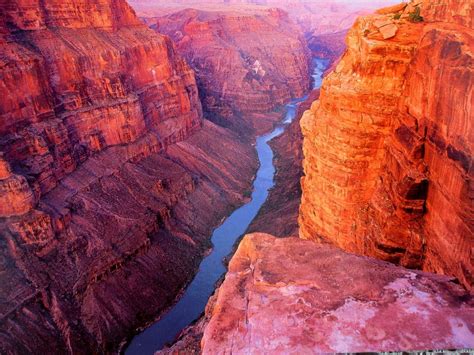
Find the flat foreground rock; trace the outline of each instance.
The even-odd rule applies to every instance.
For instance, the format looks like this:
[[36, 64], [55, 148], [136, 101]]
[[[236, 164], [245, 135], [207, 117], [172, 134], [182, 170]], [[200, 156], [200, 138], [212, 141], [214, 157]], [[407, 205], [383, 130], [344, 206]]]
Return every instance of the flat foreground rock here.
[[423, 272], [409, 270], [378, 260], [349, 254], [332, 247], [294, 238], [278, 239], [266, 234], [256, 233], [245, 236], [232, 260], [224, 282], [220, 288], [210, 321], [205, 330], [202, 344], [203, 354], [286, 353], [290, 350], [295, 353], [384, 351], [467, 348], [474, 347], [473, 325], [474, 313], [472, 298], [463, 288], [451, 282], [450, 278]]

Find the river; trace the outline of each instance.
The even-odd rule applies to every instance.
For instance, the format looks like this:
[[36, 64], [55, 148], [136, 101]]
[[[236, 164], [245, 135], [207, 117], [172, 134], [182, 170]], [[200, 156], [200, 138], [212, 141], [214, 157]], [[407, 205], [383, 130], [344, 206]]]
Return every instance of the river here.
[[[235, 242], [244, 234], [266, 200], [270, 190], [274, 185], [275, 168], [273, 164], [273, 152], [268, 142], [283, 133], [287, 126], [292, 122], [296, 115], [298, 104], [306, 100], [307, 96], [301, 98], [293, 100], [286, 105], [286, 114], [282, 122], [276, 126], [272, 132], [258, 137], [256, 141], [256, 148], [260, 165], [253, 186], [251, 201], [236, 210], [225, 220], [223, 224], [214, 230], [211, 239], [213, 246], [213, 250], [201, 263], [197, 274], [177, 303], [156, 322], [134, 337], [125, 351], [125, 355], [147, 355], [161, 349], [168, 343], [172, 342], [180, 332], [198, 318], [203, 312], [210, 296], [214, 293], [216, 283], [226, 271], [222, 260], [231, 253]], [[328, 64], [328, 60], [313, 58], [313, 89], [320, 88], [322, 81], [322, 76]]]

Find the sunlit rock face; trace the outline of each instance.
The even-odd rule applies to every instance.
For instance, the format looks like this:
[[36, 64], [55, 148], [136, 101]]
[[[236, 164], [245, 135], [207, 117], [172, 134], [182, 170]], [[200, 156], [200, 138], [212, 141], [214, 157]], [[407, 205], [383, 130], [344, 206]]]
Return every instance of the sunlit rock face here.
[[151, 130], [156, 132], [158, 150], [171, 143], [183, 139], [194, 129], [200, 127], [201, 111], [193, 73], [183, 60], [177, 55], [169, 39], [155, 34], [140, 23], [125, 1], [102, 1], [94, 5], [86, 1], [79, 7], [72, 2], [52, 1], [30, 2], [14, 1], [1, 6], [5, 34], [1, 40], [2, 62], [0, 93], [1, 98], [0, 148], [14, 169], [26, 175], [34, 189], [46, 193], [56, 187], [59, 180], [76, 170], [88, 157], [109, 147], [137, 142]]
[[310, 56], [304, 40], [285, 12], [276, 9], [252, 12], [201, 11], [188, 9], [157, 19], [153, 28], [162, 33], [168, 34], [176, 43], [179, 53], [183, 55], [195, 71], [204, 109], [211, 119], [224, 126], [238, 127], [245, 120], [252, 122], [261, 118], [248, 115], [254, 113], [265, 113], [276, 108], [292, 98], [303, 96], [310, 86]]
[[0, 267], [0, 353], [99, 353], [112, 350], [137, 327], [153, 319], [172, 302], [185, 283], [191, 279], [208, 244], [210, 231], [232, 207], [243, 202], [242, 192], [248, 188], [256, 165], [253, 148], [239, 142], [235, 135], [203, 119], [194, 73], [179, 55], [168, 37], [157, 34], [139, 21], [124, 0], [76, 1], [15, 1], [2, 2], [0, 9]]
[[[302, 181], [303, 196], [300, 212], [300, 229], [302, 238], [320, 241], [328, 241], [348, 251], [369, 255], [411, 267], [453, 275], [469, 288], [473, 286], [473, 188], [472, 159], [474, 131], [472, 126], [474, 33], [472, 27], [473, 4], [445, 0], [420, 2], [382, 10], [377, 14], [360, 18], [349, 32], [347, 39], [348, 50], [334, 72], [324, 81], [320, 98], [305, 115], [301, 124], [304, 135], [304, 162], [305, 176]], [[418, 3], [425, 21], [415, 23], [409, 20]]]
[[278, 239], [266, 234], [255, 233], [245, 236], [230, 263], [227, 275], [206, 315], [210, 320], [205, 328], [201, 345], [203, 354], [294, 353], [327, 353], [401, 351], [420, 349], [449, 349], [472, 348], [474, 344], [474, 335], [471, 328], [474, 318], [474, 309], [468, 293], [460, 286], [449, 281], [449, 277], [417, 271], [415, 272], [378, 260], [346, 253], [332, 246], [320, 245], [297, 238]]

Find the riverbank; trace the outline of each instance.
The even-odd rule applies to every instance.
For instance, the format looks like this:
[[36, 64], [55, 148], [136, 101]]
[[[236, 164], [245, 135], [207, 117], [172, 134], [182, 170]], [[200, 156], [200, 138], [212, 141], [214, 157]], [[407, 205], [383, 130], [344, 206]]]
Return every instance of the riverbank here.
[[[275, 199], [279, 201], [275, 209], [270, 209], [273, 214], [283, 212], [277, 209], [283, 207], [282, 203], [291, 190], [299, 189], [299, 177], [287, 175], [300, 174], [300, 169], [296, 158], [291, 165], [287, 166], [291, 152], [282, 159], [275, 156], [273, 150], [276, 142], [288, 143], [288, 139], [294, 138], [291, 151], [298, 153], [302, 143], [298, 141], [299, 119], [306, 108], [310, 99], [319, 94], [317, 90], [302, 98], [293, 100], [285, 106], [286, 114], [281, 123], [277, 125], [271, 133], [258, 137], [256, 147], [259, 159], [260, 165], [254, 185], [251, 202], [235, 211], [214, 233], [212, 237], [214, 249], [208, 257], [204, 260], [196, 277], [185, 292], [183, 298], [159, 321], [134, 338], [125, 354], [150, 354], [180, 337], [174, 346], [159, 353], [182, 352], [191, 353], [199, 351], [199, 343], [201, 336], [201, 331], [206, 323], [206, 319], [202, 317], [205, 308], [213, 302], [209, 299], [219, 285], [226, 270], [225, 261], [235, 250], [241, 237], [248, 231], [248, 227], [256, 219], [263, 205], [270, 206]], [[313, 76], [315, 90], [320, 87], [325, 69], [328, 61], [315, 59]], [[294, 203], [290, 205], [295, 211], [293, 215], [296, 219], [299, 201], [299, 194], [295, 194], [290, 198]], [[276, 171], [275, 164], [284, 163], [285, 167], [280, 164], [280, 175], [275, 176]], [[271, 214], [264, 210], [263, 214], [267, 218], [271, 218]], [[284, 183], [291, 180], [291, 189]], [[282, 193], [284, 197], [279, 200], [277, 193]], [[277, 224], [286, 223], [283, 219]], [[274, 198], [269, 197], [270, 190]], [[189, 324], [181, 326], [185, 321]], [[290, 177], [285, 182], [285, 176]], [[281, 185], [276, 187], [276, 181]], [[197, 314], [198, 309], [202, 312]], [[206, 303], [202, 304], [204, 298]]]
[[302, 150], [302, 135], [299, 124], [303, 114], [319, 96], [319, 90], [316, 89], [312, 91], [307, 100], [298, 105], [297, 112], [294, 120], [281, 136], [277, 137], [269, 143], [275, 155], [274, 164], [276, 168], [275, 181], [275, 185], [270, 192], [269, 197], [248, 229], [247, 233], [259, 232], [268, 233], [278, 237], [298, 236], [298, 214], [301, 195], [301, 189], [300, 180], [303, 175], [302, 161], [303, 157]]
[[233, 251], [235, 241], [244, 234], [251, 222], [255, 217], [268, 196], [268, 192], [273, 186], [275, 169], [273, 165], [273, 152], [268, 143], [271, 140], [282, 133], [291, 121], [287, 121], [288, 117], [283, 120], [273, 131], [257, 138], [256, 143], [256, 149], [260, 165], [253, 183], [253, 190], [250, 201], [234, 211], [212, 234], [211, 240], [214, 247], [210, 254], [204, 258], [195, 277], [186, 289], [177, 303], [155, 323], [134, 337], [125, 351], [126, 354], [152, 354], [166, 344], [172, 342], [181, 331], [199, 317], [203, 312], [209, 298], [215, 290], [216, 283], [227, 270], [221, 261]]

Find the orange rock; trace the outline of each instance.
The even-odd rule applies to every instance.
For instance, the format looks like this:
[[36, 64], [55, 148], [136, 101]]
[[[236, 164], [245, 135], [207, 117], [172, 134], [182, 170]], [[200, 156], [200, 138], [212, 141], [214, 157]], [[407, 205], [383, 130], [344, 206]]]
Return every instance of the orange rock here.
[[10, 177], [11, 175], [11, 170], [9, 165], [3, 158], [3, 156], [0, 152], [0, 180], [4, 180]]
[[24, 177], [19, 175], [11, 175], [10, 177], [0, 180], [0, 218], [22, 215], [30, 211], [35, 206], [35, 197], [28, 183]]
[[[401, 19], [396, 37], [384, 42], [381, 33], [371, 30], [378, 15], [359, 19], [347, 36], [348, 50], [336, 69], [324, 82], [320, 98], [305, 115], [301, 124], [304, 135], [305, 175], [302, 182], [303, 194], [300, 212], [300, 231], [303, 238], [331, 242], [345, 250], [378, 257], [407, 266], [456, 276], [466, 287], [471, 288], [474, 283], [472, 257], [474, 228], [472, 222], [474, 211], [468, 196], [473, 193], [472, 158], [474, 135], [472, 124], [472, 96], [464, 94], [473, 91], [474, 31], [468, 25], [472, 19], [473, 4], [444, 0], [423, 2], [421, 14], [426, 20], [417, 24]], [[458, 16], [450, 17], [450, 5], [459, 10]]]
[[379, 30], [379, 31], [382, 35], [383, 39], [388, 39], [393, 38], [396, 34], [398, 30], [398, 27], [394, 24], [393, 23], [385, 26], [380, 27]]
[[211, 319], [205, 329], [201, 344], [203, 354], [294, 353], [339, 353], [395, 351], [412, 351], [416, 349], [450, 349], [473, 348], [474, 340], [471, 325], [474, 321], [474, 310], [469, 293], [446, 277], [422, 272], [414, 272], [374, 259], [348, 254], [331, 246], [319, 245], [297, 238], [278, 239], [266, 234], [255, 233], [245, 236], [229, 264], [229, 270], [223, 283], [218, 290], [215, 304], [205, 313]]

